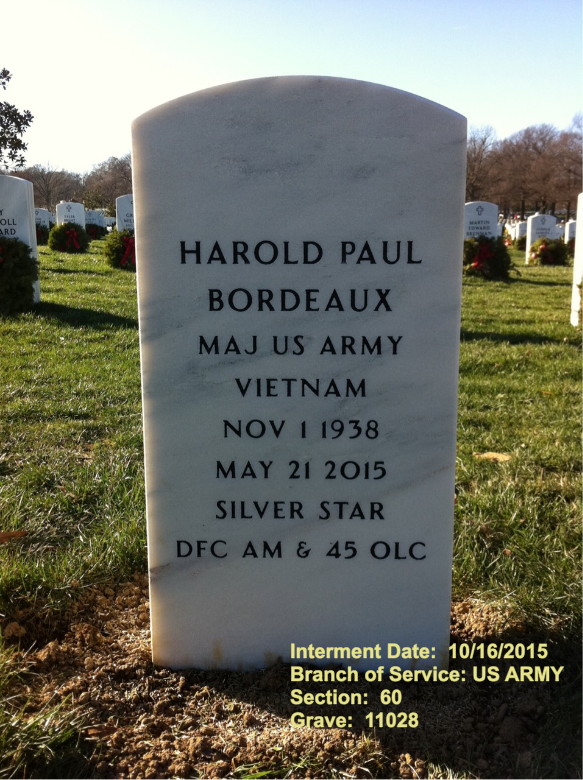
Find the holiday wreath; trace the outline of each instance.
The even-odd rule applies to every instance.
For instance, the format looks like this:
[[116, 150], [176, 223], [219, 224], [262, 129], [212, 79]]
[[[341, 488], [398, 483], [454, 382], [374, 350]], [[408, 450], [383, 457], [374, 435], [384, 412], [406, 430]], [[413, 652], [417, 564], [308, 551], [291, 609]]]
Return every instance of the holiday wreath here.
[[568, 257], [568, 246], [561, 240], [553, 240], [546, 238], [542, 238], [531, 245], [529, 253], [529, 260], [530, 264], [539, 265], [566, 265]]
[[131, 230], [118, 231], [114, 230], [108, 236], [106, 240], [104, 253], [107, 261], [112, 267], [125, 269], [131, 271], [136, 271], [135, 243], [134, 234]]
[[21, 240], [0, 237], [0, 314], [5, 315], [25, 311], [31, 308], [33, 303], [33, 284], [38, 278], [38, 265], [32, 255], [31, 248]]
[[48, 241], [49, 229], [46, 225], [42, 225], [36, 224], [36, 233], [37, 245], [46, 245]]
[[464, 272], [469, 275], [477, 275], [487, 279], [503, 280], [508, 279], [510, 270], [512, 266], [509, 253], [502, 237], [495, 238], [481, 235], [476, 238], [469, 238], [464, 241], [464, 256], [463, 260]]
[[105, 227], [94, 223], [86, 224], [86, 230], [91, 240], [97, 240], [102, 238], [108, 233]]
[[48, 244], [49, 248], [56, 251], [74, 253], [79, 253], [86, 252], [90, 241], [89, 237], [85, 229], [77, 223], [71, 222], [67, 222], [53, 227], [49, 233]]

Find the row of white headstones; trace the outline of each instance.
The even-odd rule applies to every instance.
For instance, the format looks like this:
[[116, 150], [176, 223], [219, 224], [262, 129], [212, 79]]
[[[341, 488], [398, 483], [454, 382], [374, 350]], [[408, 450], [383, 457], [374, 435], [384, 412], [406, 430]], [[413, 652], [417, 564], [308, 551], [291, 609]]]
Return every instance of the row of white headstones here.
[[[38, 254], [36, 232], [36, 226], [50, 226], [51, 222], [56, 224], [75, 223], [85, 227], [90, 224], [107, 226], [104, 216], [98, 211], [85, 209], [81, 203], [61, 201], [56, 208], [56, 220], [47, 209], [34, 208], [34, 192], [32, 183], [17, 177], [6, 175], [0, 175], [0, 237], [19, 239], [30, 247], [34, 258], [38, 263]], [[133, 195], [129, 194], [116, 198], [116, 220], [119, 230], [134, 229], [133, 210]], [[33, 283], [33, 303], [39, 303], [41, 295], [39, 280]]]
[[34, 212], [36, 225], [49, 227], [51, 223], [59, 225], [64, 223], [73, 222], [84, 227], [91, 224], [103, 227], [112, 227], [115, 223], [119, 230], [134, 230], [133, 195], [129, 194], [120, 196], [116, 200], [116, 218], [105, 217], [101, 211], [86, 209], [82, 203], [70, 201], [62, 201], [57, 205], [55, 216], [46, 208], [36, 208]]
[[[103, 213], [94, 210], [86, 210], [82, 203], [62, 201], [56, 206], [56, 220], [47, 209], [34, 208], [33, 184], [17, 177], [0, 175], [0, 235], [19, 239], [28, 244], [37, 259], [36, 225], [49, 226], [52, 221], [58, 224], [73, 222], [84, 227], [89, 224], [107, 226]], [[561, 237], [567, 242], [576, 235], [576, 220], [571, 220], [563, 226], [558, 226], [556, 217], [544, 214], [537, 214], [530, 217], [524, 222], [506, 223], [506, 229], [514, 240], [526, 234], [526, 251], [525, 264], [529, 263], [529, 247], [540, 238], [556, 239]], [[465, 203], [465, 239], [481, 235], [492, 237], [501, 236], [504, 225], [499, 218], [499, 210], [496, 204], [483, 201]], [[571, 314], [570, 321], [575, 327], [580, 323], [581, 300], [581, 285], [583, 277], [583, 247], [575, 251]], [[129, 194], [116, 198], [116, 223], [119, 230], [134, 229], [133, 195]], [[38, 280], [35, 284], [34, 302], [40, 301], [40, 285]], [[578, 200], [578, 210], [583, 210], [583, 193]]]
[[526, 235], [526, 252], [525, 263], [529, 264], [529, 251], [532, 244], [543, 237], [552, 240], [562, 239], [567, 242], [574, 238], [576, 233], [576, 220], [570, 220], [565, 223], [560, 223], [555, 216], [546, 214], [536, 214], [529, 217], [526, 221], [512, 220], [505, 221], [500, 218], [498, 206], [494, 203], [482, 201], [476, 201], [465, 204], [465, 239], [484, 235], [490, 237], [501, 236], [505, 229], [513, 241]]
[[[570, 220], [563, 224], [559, 224], [555, 216], [546, 214], [534, 214], [525, 221], [511, 221], [505, 223], [500, 219], [498, 205], [489, 202], [475, 201], [465, 204], [465, 231], [463, 236], [467, 239], [483, 235], [489, 237], [499, 237], [505, 229], [513, 240], [526, 236], [525, 264], [528, 265], [530, 260], [530, 247], [538, 240], [544, 238], [551, 240], [563, 239], [567, 243], [576, 236], [576, 220]], [[575, 244], [575, 254], [572, 289], [570, 322], [574, 327], [578, 326], [581, 320], [581, 285], [583, 281], [583, 241]], [[578, 212], [583, 213], [583, 193], [578, 196]]]
[[91, 225], [95, 225], [101, 227], [112, 227], [116, 222], [115, 218], [107, 217], [100, 211], [85, 209], [82, 211], [77, 208], [82, 204], [74, 202], [69, 202], [61, 201], [57, 208], [56, 213], [52, 213], [48, 209], [42, 208], [35, 208], [35, 220], [37, 227], [45, 227], [49, 228], [51, 224], [61, 224], [65, 222], [75, 222], [84, 227]]

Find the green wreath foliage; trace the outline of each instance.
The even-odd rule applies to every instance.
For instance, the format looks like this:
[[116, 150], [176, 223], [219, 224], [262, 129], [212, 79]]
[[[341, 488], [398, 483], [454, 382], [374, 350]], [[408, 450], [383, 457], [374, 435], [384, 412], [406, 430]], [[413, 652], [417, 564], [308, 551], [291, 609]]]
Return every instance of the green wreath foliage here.
[[106, 238], [104, 253], [106, 260], [111, 267], [120, 268], [130, 271], [136, 271], [134, 232], [130, 230], [119, 231], [113, 230]]
[[480, 235], [479, 237], [466, 239], [464, 245], [463, 267], [466, 274], [480, 276], [486, 279], [495, 280], [508, 280], [512, 265], [507, 247], [502, 236], [497, 238]]
[[0, 314], [9, 315], [28, 310], [33, 306], [33, 284], [38, 278], [38, 265], [33, 257], [31, 248], [25, 243], [17, 239], [0, 237]]
[[572, 259], [574, 258], [576, 237], [572, 237], [567, 243], [567, 251], [568, 257]]
[[37, 245], [46, 245], [48, 241], [49, 232], [49, 228], [45, 225], [40, 225], [36, 224], [36, 233]]
[[524, 251], [526, 250], [526, 234], [523, 234], [525, 235], [521, 236], [514, 241], [514, 246], [517, 250]]
[[90, 223], [87, 224], [85, 229], [91, 240], [95, 240], [103, 238], [106, 235], [107, 231], [105, 227], [97, 224]]
[[74, 253], [82, 253], [86, 252], [90, 242], [90, 239], [85, 229], [77, 223], [71, 222], [67, 222], [53, 227], [49, 233], [48, 242], [49, 248], [55, 251]]
[[568, 255], [568, 248], [564, 241], [560, 240], [553, 240], [546, 238], [542, 238], [532, 244], [529, 251], [529, 263], [535, 265], [553, 265], [558, 266], [567, 265]]

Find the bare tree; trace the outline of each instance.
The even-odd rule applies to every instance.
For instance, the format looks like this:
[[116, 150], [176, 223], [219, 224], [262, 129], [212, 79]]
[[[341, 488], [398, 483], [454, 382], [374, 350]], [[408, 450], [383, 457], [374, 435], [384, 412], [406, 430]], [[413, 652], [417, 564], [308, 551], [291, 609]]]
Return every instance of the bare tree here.
[[487, 192], [491, 184], [492, 168], [492, 159], [491, 154], [496, 138], [494, 127], [489, 126], [471, 127], [468, 136], [467, 157], [466, 192], [466, 202], [487, 199]]
[[560, 204], [565, 211], [567, 220], [572, 217], [572, 209], [577, 200], [578, 195], [583, 189], [582, 139], [583, 121], [583, 114], [578, 114], [573, 119], [571, 126], [568, 130], [561, 132], [558, 140], [557, 169], [557, 177], [561, 195], [559, 199]]
[[81, 175], [69, 171], [57, 170], [39, 165], [35, 165], [21, 171], [15, 172], [14, 175], [32, 182], [34, 187], [35, 206], [46, 208], [53, 212], [57, 203], [62, 200], [81, 201], [83, 192]]
[[492, 200], [498, 203], [505, 214], [518, 213], [524, 219], [528, 210], [553, 213], [558, 209], [564, 210], [572, 203], [581, 187], [581, 151], [580, 140], [574, 131], [561, 132], [551, 125], [542, 124], [528, 127], [497, 143], [490, 153], [489, 189]]
[[87, 208], [106, 208], [113, 217], [115, 213], [115, 199], [121, 195], [132, 193], [132, 178], [131, 157], [129, 153], [120, 158], [112, 157], [98, 165], [86, 176], [84, 183], [84, 202]]

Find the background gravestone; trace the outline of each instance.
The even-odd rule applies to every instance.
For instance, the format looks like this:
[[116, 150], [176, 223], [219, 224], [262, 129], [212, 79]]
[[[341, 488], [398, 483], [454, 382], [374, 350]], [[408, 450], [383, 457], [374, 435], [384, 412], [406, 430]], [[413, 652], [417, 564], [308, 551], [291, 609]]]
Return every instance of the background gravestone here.
[[[3, 237], [19, 239], [31, 248], [33, 257], [38, 264], [38, 252], [36, 234], [36, 228], [34, 204], [34, 189], [32, 183], [17, 177], [6, 175], [0, 175], [0, 233]], [[33, 303], [40, 302], [40, 281], [36, 279], [33, 283]]]
[[43, 208], [35, 208], [35, 225], [50, 228], [50, 213], [47, 209]]
[[489, 202], [478, 201], [466, 203], [464, 209], [464, 235], [465, 239], [476, 238], [482, 235], [486, 237], [496, 237], [499, 235], [498, 216], [499, 210], [497, 205]]
[[[173, 667], [253, 669], [290, 656], [290, 645], [369, 646], [390, 642], [431, 647], [431, 658], [409, 664], [446, 664], [449, 636], [459, 316], [462, 257], [466, 122], [462, 116], [420, 97], [379, 85], [335, 78], [291, 77], [240, 82], [189, 95], [153, 110], [133, 122], [133, 157], [153, 648], [154, 662]], [[378, 666], [379, 660], [351, 661], [354, 666]]]
[[564, 238], [566, 244], [571, 240], [575, 238], [576, 234], [576, 220], [569, 220], [565, 225], [565, 229]]
[[92, 224], [101, 227], [105, 227], [105, 221], [104, 217], [102, 213], [96, 210], [85, 210], [85, 219], [86, 225]]
[[531, 245], [541, 238], [547, 238], [553, 241], [556, 237], [556, 224], [557, 220], [555, 216], [547, 214], [535, 214], [527, 218], [526, 247], [526, 257], [525, 264], [529, 264], [530, 259], [529, 255]]
[[85, 228], [85, 210], [83, 204], [73, 202], [61, 201], [56, 207], [56, 214], [57, 224], [59, 225], [70, 222], [73, 222]]
[[117, 197], [116, 200], [116, 223], [118, 231], [129, 230], [134, 230], [134, 214], [133, 195], [129, 194]]

